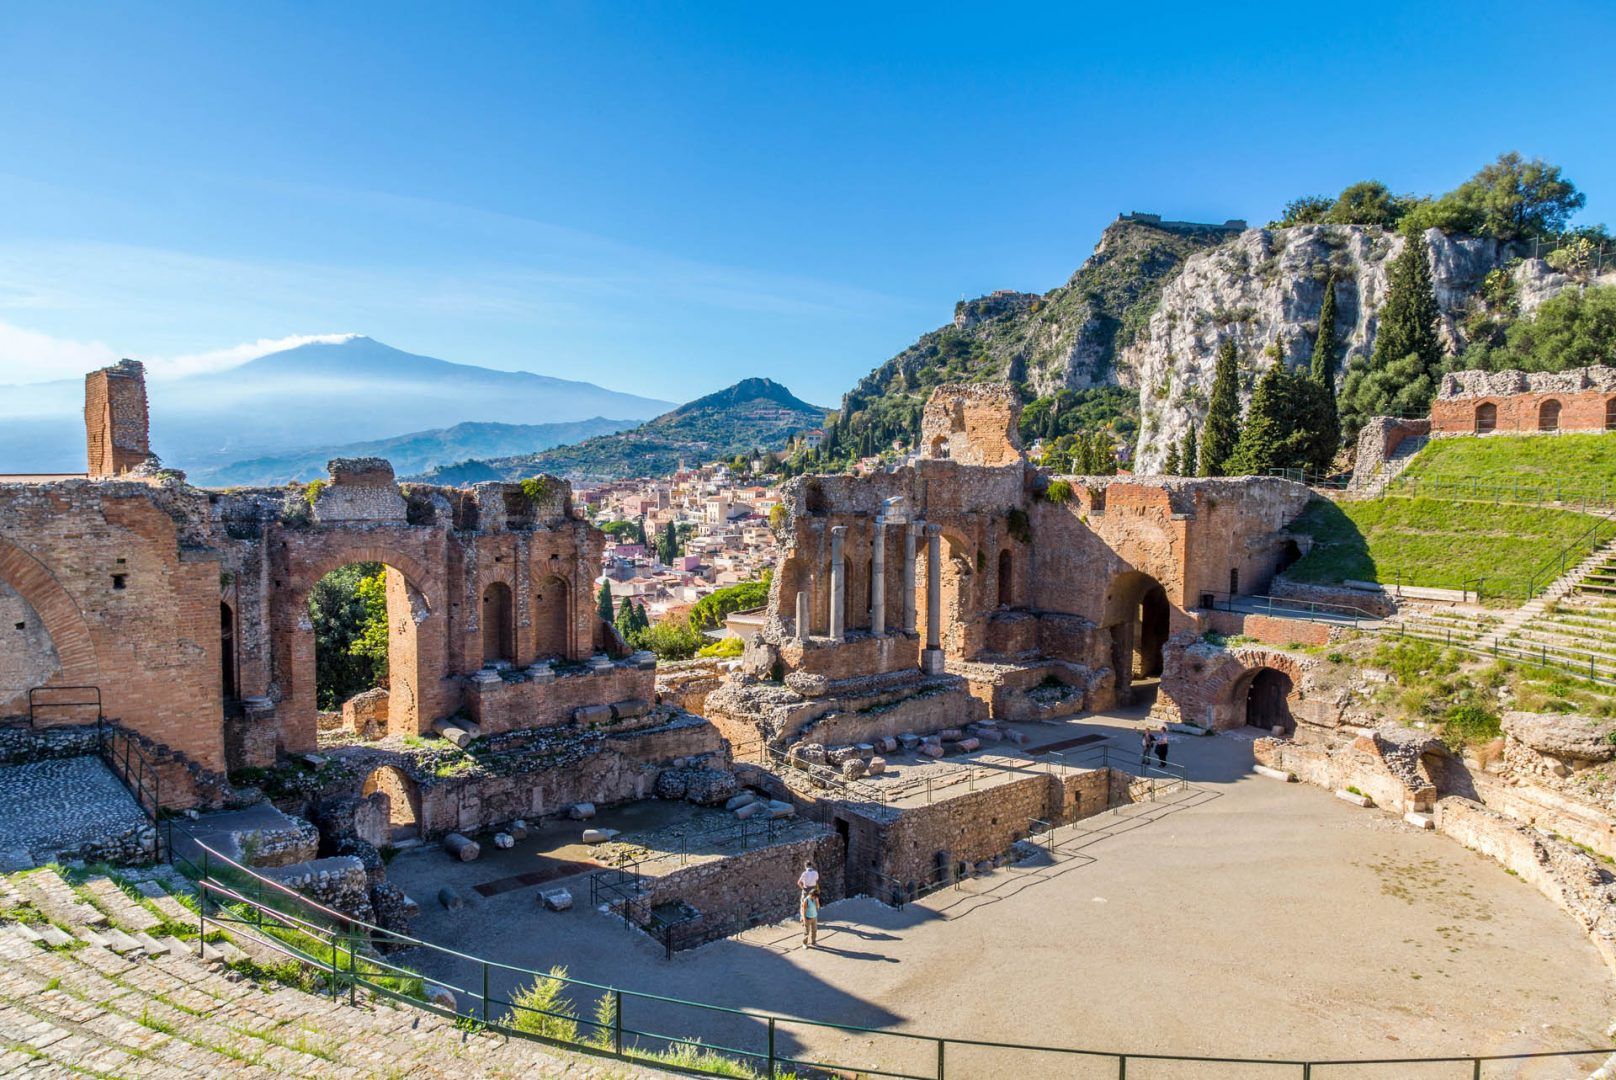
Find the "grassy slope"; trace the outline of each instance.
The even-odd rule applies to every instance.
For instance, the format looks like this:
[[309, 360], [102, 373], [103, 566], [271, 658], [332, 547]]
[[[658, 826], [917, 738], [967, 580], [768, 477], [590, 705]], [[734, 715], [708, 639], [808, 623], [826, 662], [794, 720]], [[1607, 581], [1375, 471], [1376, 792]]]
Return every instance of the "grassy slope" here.
[[1396, 496], [1363, 501], [1335, 503], [1316, 499], [1290, 529], [1314, 537], [1314, 550], [1286, 571], [1286, 576], [1297, 581], [1336, 582], [1350, 579], [1391, 583], [1401, 578], [1403, 584], [1458, 588], [1463, 580], [1485, 577], [1484, 594], [1520, 597], [1532, 573], [1594, 524], [1593, 516], [1563, 510]]
[[1564, 493], [1596, 493], [1616, 490], [1616, 433], [1533, 436], [1502, 435], [1483, 438], [1448, 438], [1433, 440], [1410, 463], [1398, 481], [1437, 482], [1459, 486], [1473, 482], [1505, 489], [1520, 484], [1522, 494], [1541, 491], [1553, 498], [1553, 488], [1558, 484]]

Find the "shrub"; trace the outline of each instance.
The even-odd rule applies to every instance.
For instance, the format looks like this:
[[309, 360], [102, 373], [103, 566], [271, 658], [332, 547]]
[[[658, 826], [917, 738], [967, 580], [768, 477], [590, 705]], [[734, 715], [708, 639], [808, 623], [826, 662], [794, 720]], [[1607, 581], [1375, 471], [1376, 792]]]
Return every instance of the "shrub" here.
[[1478, 705], [1462, 704], [1451, 707], [1442, 719], [1444, 740], [1451, 746], [1457, 749], [1469, 745], [1488, 742], [1502, 735], [1500, 721], [1496, 714]]
[[1057, 479], [1051, 481], [1044, 493], [1044, 499], [1053, 504], [1060, 505], [1070, 502], [1074, 494], [1072, 486], [1067, 480]]
[[512, 1008], [504, 1020], [505, 1025], [526, 1033], [557, 1041], [577, 1042], [579, 1030], [575, 1006], [565, 996], [567, 970], [565, 966], [558, 965], [551, 968], [548, 976], [540, 976], [528, 987], [517, 992], [512, 999]]
[[741, 656], [744, 651], [744, 643], [740, 637], [728, 637], [704, 646], [697, 650], [696, 654], [697, 658], [732, 658]]
[[520, 488], [523, 494], [531, 504], [537, 505], [546, 501], [554, 494], [555, 486], [550, 477], [539, 476], [525, 479], [520, 482]]
[[329, 485], [329, 481], [325, 479], [316, 479], [305, 486], [303, 494], [304, 500], [310, 509], [313, 509], [319, 496]]

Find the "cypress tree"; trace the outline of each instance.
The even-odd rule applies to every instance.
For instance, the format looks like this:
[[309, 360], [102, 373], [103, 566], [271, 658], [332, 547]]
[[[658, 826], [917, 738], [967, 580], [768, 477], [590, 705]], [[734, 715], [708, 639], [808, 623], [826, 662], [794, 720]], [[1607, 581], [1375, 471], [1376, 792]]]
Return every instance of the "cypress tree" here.
[[637, 620], [637, 606], [626, 596], [621, 602], [614, 625], [623, 639], [628, 640], [638, 627]]
[[1311, 374], [1316, 381], [1329, 388], [1333, 398], [1336, 371], [1335, 348], [1335, 332], [1336, 310], [1335, 291], [1336, 277], [1333, 270], [1327, 280], [1319, 317], [1318, 330], [1311, 358]]
[[1273, 469], [1289, 466], [1287, 444], [1292, 434], [1290, 408], [1293, 396], [1286, 384], [1291, 378], [1286, 372], [1282, 361], [1276, 361], [1259, 380], [1254, 390], [1235, 450], [1226, 463], [1226, 473], [1230, 475], [1262, 475]]
[[609, 583], [603, 582], [597, 595], [597, 614], [601, 620], [608, 623], [613, 621], [613, 611], [612, 598]]
[[1341, 411], [1347, 435], [1354, 435], [1371, 416], [1418, 410], [1429, 405], [1442, 369], [1443, 353], [1437, 330], [1439, 315], [1428, 262], [1428, 250], [1422, 234], [1411, 231], [1402, 250], [1389, 267], [1387, 298], [1379, 313], [1379, 325], [1372, 355], [1367, 364], [1352, 365], [1343, 386]]
[[1219, 348], [1208, 413], [1205, 423], [1206, 430], [1201, 442], [1199, 458], [1200, 474], [1209, 477], [1225, 476], [1228, 460], [1234, 452], [1238, 440], [1240, 420], [1238, 392], [1238, 371], [1235, 347], [1233, 339], [1226, 339]]
[[1180, 465], [1184, 476], [1197, 476], [1198, 462], [1197, 431], [1193, 421], [1187, 428], [1184, 435], [1180, 452]]
[[1181, 450], [1179, 444], [1174, 443], [1169, 449], [1164, 463], [1163, 470], [1163, 475], [1174, 476], [1181, 475]]

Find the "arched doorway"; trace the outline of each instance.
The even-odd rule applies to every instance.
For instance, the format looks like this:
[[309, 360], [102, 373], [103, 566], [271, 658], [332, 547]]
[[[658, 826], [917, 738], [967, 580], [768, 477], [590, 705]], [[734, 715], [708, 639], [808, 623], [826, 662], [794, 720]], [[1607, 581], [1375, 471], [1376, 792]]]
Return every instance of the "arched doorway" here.
[[1247, 725], [1269, 731], [1280, 728], [1280, 733], [1286, 736], [1294, 734], [1296, 722], [1289, 705], [1289, 698], [1295, 686], [1290, 676], [1273, 668], [1263, 667], [1255, 670], [1245, 682], [1245, 716]]
[[60, 674], [61, 665], [54, 642], [40, 615], [22, 594], [0, 579], [0, 717], [27, 715], [29, 709], [28, 690], [44, 685]]
[[1494, 431], [1497, 425], [1497, 404], [1489, 402], [1477, 406], [1475, 411], [1474, 426], [1475, 434], [1485, 434]]
[[1607, 400], [1605, 408], [1605, 414], [1604, 427], [1606, 431], [1616, 430], [1616, 398], [1612, 398]]
[[550, 576], [541, 581], [535, 592], [533, 614], [535, 658], [567, 658], [570, 652], [570, 619], [569, 589], [566, 582], [558, 576]]
[[1538, 412], [1538, 430], [1545, 432], [1553, 432], [1558, 431], [1561, 405], [1556, 399], [1550, 399], [1541, 403]]
[[238, 696], [237, 692], [234, 614], [228, 603], [220, 602], [221, 680], [223, 698], [228, 702], [233, 700]]
[[483, 664], [487, 665], [502, 661], [509, 663], [514, 662], [514, 614], [510, 587], [503, 582], [494, 582], [486, 587], [482, 596], [481, 619], [483, 646]]
[[1007, 547], [1001, 551], [998, 561], [998, 602], [1000, 607], [1010, 607], [1014, 605], [1013, 555]]
[[1120, 703], [1132, 702], [1133, 680], [1159, 676], [1163, 669], [1163, 649], [1170, 634], [1171, 605], [1163, 586], [1151, 575], [1132, 570], [1114, 577], [1107, 595], [1105, 626], [1109, 629], [1111, 640], [1111, 658]]
[[374, 821], [362, 832], [370, 834], [362, 837], [379, 846], [392, 846], [402, 841], [420, 838], [419, 803], [415, 784], [398, 768], [391, 766], [380, 766], [367, 776], [362, 786], [362, 796], [368, 799], [380, 795], [374, 802], [380, 804]]

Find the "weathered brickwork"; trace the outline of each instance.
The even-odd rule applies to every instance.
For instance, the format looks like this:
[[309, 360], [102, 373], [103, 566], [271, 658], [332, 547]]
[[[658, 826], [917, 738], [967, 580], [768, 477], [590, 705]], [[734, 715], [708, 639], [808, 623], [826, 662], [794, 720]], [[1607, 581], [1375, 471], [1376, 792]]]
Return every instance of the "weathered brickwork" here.
[[86, 375], [85, 412], [89, 477], [100, 478], [120, 476], [146, 463], [150, 457], [148, 406], [142, 365], [138, 361], [124, 360], [117, 364]]
[[1559, 431], [1600, 432], [1616, 429], [1616, 368], [1597, 366], [1554, 372], [1524, 372], [1513, 370], [1497, 372], [1463, 371], [1445, 374], [1432, 408], [1430, 429], [1437, 434], [1533, 433]]

